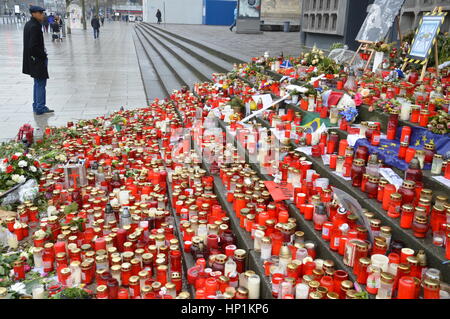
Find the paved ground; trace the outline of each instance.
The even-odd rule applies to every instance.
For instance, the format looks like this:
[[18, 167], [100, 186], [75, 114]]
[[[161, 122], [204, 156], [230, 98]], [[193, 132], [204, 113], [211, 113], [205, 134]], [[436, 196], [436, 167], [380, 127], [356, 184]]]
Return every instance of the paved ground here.
[[229, 31], [228, 27], [224, 26], [194, 25], [162, 24], [158, 27], [165, 28], [169, 31], [191, 39], [198, 42], [209, 45], [211, 47], [220, 50], [224, 50], [224, 52], [242, 59], [246, 61], [255, 56], [263, 55], [265, 51], [269, 51], [270, 55], [278, 55], [281, 51], [286, 55], [298, 55], [300, 51], [300, 36], [299, 32], [291, 32], [287, 33], [281, 32], [265, 32], [261, 34], [238, 34]]
[[22, 63], [22, 32], [23, 24], [0, 24], [0, 140], [4, 140], [15, 136], [20, 126], [25, 123], [30, 123], [34, 126], [63, 125], [68, 121], [86, 118], [91, 118], [117, 110], [122, 106], [129, 108], [141, 107], [146, 105], [146, 100], [132, 36], [132, 25], [121, 22], [108, 22], [100, 31], [100, 39], [94, 40], [91, 28], [86, 31], [76, 30], [62, 43], [52, 43], [50, 34], [45, 34], [45, 41], [49, 59], [49, 68], [50, 78], [47, 85], [47, 105], [56, 111], [54, 115], [34, 116], [32, 110], [33, 79], [21, 73]]

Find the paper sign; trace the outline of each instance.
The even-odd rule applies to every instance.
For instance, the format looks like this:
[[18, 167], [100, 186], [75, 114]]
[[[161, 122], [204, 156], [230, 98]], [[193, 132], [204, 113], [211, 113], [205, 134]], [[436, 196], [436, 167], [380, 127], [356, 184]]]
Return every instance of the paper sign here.
[[450, 179], [448, 179], [443, 176], [433, 176], [433, 178], [440, 182], [441, 183], [442, 183], [448, 187], [450, 187]]
[[390, 168], [380, 168], [380, 173], [389, 183], [394, 185], [398, 190], [400, 188], [403, 182], [403, 179]]
[[286, 90], [290, 92], [295, 90], [296, 91], [301, 93], [305, 93], [308, 92], [308, 89], [302, 86], [300, 86], [291, 84], [287, 86], [286, 85]]
[[342, 174], [335, 171], [332, 172], [332, 173], [344, 179], [345, 180], [351, 180], [351, 177], [346, 177], [342, 175]]
[[304, 147], [299, 147], [294, 150], [302, 153], [303, 153], [307, 155], [312, 155], [312, 147], [308, 146], [302, 146]]
[[352, 146], [353, 148], [357, 140], [361, 138], [359, 134], [349, 134], [347, 137], [348, 145]]
[[322, 160], [324, 164], [325, 165], [329, 165], [330, 163], [330, 156], [329, 154], [325, 154], [323, 155], [322, 156]]
[[270, 107], [273, 101], [271, 94], [264, 94], [262, 95], [256, 95], [252, 96], [252, 98], [257, 104], [259, 101], [259, 99], [261, 99], [263, 104], [263, 108]]
[[266, 107], [263, 107], [262, 109], [252, 113], [252, 114], [241, 120], [239, 123], [241, 123], [241, 124], [260, 114], [266, 110], [274, 105], [275, 105], [281, 102], [289, 97], [290, 95], [288, 94]]
[[278, 184], [272, 181], [264, 181], [265, 186], [266, 186], [275, 202], [283, 201], [284, 200], [288, 200], [292, 198], [294, 194], [293, 188], [292, 184], [284, 183], [280, 183]]

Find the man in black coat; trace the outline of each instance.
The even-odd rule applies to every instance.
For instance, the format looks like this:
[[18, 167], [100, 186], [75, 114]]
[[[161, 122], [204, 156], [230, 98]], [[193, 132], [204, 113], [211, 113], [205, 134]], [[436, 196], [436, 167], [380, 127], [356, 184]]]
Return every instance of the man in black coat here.
[[24, 39], [23, 62], [23, 73], [31, 76], [34, 80], [33, 107], [33, 111], [38, 115], [55, 112], [46, 106], [46, 84], [49, 77], [47, 67], [48, 63], [47, 54], [45, 49], [42, 28], [42, 23], [44, 20], [44, 13], [45, 9], [38, 6], [30, 6], [31, 19], [24, 25]]
[[99, 36], [100, 23], [98, 17], [96, 15], [92, 18], [91, 23], [91, 25], [94, 31], [94, 39], [98, 38]]

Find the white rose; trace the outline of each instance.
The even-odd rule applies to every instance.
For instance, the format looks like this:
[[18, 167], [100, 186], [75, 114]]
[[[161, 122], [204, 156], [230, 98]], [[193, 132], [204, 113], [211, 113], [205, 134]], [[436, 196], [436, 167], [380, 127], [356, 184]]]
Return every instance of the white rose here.
[[35, 166], [31, 166], [29, 167], [30, 171], [35, 172], [37, 171], [37, 168]]
[[12, 178], [10, 179], [16, 183], [18, 183], [19, 179], [19, 175], [18, 174], [14, 174], [10, 177]]
[[22, 168], [27, 166], [28, 164], [26, 161], [22, 160], [18, 162], [18, 166]]
[[27, 155], [26, 153], [26, 157], [31, 159], [32, 157], [32, 155], [28, 153]]
[[14, 154], [14, 155], [19, 157], [23, 155], [22, 153], [18, 152]]
[[18, 183], [22, 183], [26, 181], [26, 178], [22, 175], [20, 175], [18, 179]]
[[26, 285], [24, 283], [20, 282], [15, 284], [14, 284], [9, 288], [13, 291], [20, 294], [26, 294]]

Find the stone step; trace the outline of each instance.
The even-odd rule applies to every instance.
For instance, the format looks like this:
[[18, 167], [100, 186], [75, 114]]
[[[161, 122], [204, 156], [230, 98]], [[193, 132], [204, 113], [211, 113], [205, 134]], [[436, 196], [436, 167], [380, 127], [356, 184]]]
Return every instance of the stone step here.
[[140, 68], [142, 81], [143, 83], [147, 101], [152, 101], [156, 98], [163, 98], [168, 95], [150, 58], [148, 57], [144, 47], [141, 41], [136, 33], [133, 33], [133, 38]]
[[[179, 65], [174, 64], [174, 60], [168, 52], [155, 41], [146, 34], [138, 27], [136, 27], [136, 33], [144, 48], [147, 57], [153, 66], [156, 72], [158, 77], [164, 88], [165, 92], [165, 96], [167, 96], [174, 90], [178, 89], [182, 86], [187, 84], [177, 72], [174, 68], [177, 67], [181, 69], [185, 69], [179, 67]], [[152, 83], [146, 83], [147, 88]]]
[[209, 66], [218, 72], [229, 72], [233, 68], [233, 64], [223, 59], [217, 54], [209, 52], [202, 48], [189, 42], [184, 39], [177, 38], [170, 34], [162, 32], [160, 28], [157, 28], [149, 24], [142, 24], [146, 27], [153, 30], [163, 38], [172, 43], [176, 45], [195, 58], [201, 63]]
[[[174, 70], [175, 73], [179, 75], [184, 85], [192, 87], [194, 83], [205, 81], [208, 81], [214, 71], [211, 69], [198, 65], [198, 61], [191, 56], [187, 54], [177, 46], [164, 40], [157, 34], [151, 30], [146, 28], [142, 25], [138, 25], [137, 27], [149, 40], [156, 49], [156, 50], [160, 52]], [[181, 85], [177, 88], [178, 90]]]
[[243, 56], [231, 55], [222, 51], [224, 50], [220, 48], [209, 43], [197, 41], [190, 39], [172, 32], [165, 29], [152, 24], [144, 23], [155, 29], [180, 40], [186, 43], [189, 43], [209, 53], [221, 58], [223, 60], [228, 62], [232, 64], [237, 63], [245, 63], [249, 62], [247, 58]]

